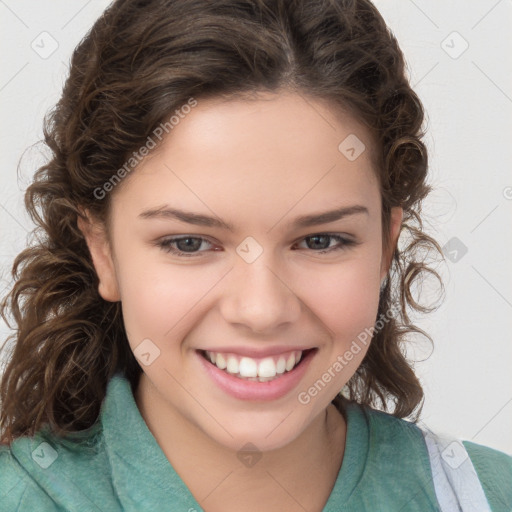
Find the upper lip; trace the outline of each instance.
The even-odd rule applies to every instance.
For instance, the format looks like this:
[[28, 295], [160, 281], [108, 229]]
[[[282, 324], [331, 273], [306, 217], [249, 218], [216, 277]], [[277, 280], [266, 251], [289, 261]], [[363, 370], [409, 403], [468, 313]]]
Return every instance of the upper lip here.
[[253, 358], [260, 358], [298, 351], [304, 351], [312, 349], [317, 347], [307, 347], [299, 346], [281, 345], [279, 346], [260, 348], [253, 348], [245, 346], [237, 347], [229, 347], [223, 346], [200, 349], [201, 350], [217, 353], [230, 353]]

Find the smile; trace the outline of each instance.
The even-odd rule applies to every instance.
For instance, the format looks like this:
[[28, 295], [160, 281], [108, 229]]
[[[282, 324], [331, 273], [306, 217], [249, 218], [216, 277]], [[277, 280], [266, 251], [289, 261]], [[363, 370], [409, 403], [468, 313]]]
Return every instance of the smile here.
[[302, 350], [295, 350], [261, 358], [249, 357], [234, 353], [197, 350], [199, 361], [206, 373], [217, 386], [226, 393], [238, 399], [263, 401], [277, 399], [287, 394], [298, 386], [308, 367], [310, 362], [317, 352], [317, 348]]
[[303, 355], [303, 351], [294, 351], [276, 356], [267, 357], [258, 359], [249, 357], [242, 356], [232, 353], [224, 353], [208, 351], [204, 351], [204, 355], [209, 361], [220, 369], [239, 378], [262, 382], [270, 381], [285, 373], [293, 370], [299, 363]]

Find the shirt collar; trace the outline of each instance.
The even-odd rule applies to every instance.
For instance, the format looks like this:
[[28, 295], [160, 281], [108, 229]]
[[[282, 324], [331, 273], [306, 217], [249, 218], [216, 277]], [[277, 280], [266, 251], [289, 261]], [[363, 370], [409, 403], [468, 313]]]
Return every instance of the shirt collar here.
[[[135, 401], [129, 380], [121, 373], [116, 373], [109, 382], [106, 397], [102, 406], [101, 418], [107, 453], [111, 466], [113, 483], [124, 510], [128, 512], [144, 509], [159, 510], [167, 498], [172, 497], [173, 510], [202, 509], [164, 454], [142, 417]], [[368, 454], [368, 443], [369, 429], [363, 413], [358, 405], [348, 403], [345, 407], [347, 423], [346, 443], [342, 465], [331, 494], [322, 512], [338, 511], [340, 503], [346, 503], [356, 487], [364, 471]], [[361, 453], [361, 447], [366, 447], [365, 453]]]
[[167, 504], [174, 510], [201, 509], [187, 487], [173, 468], [150, 431], [141, 415], [134, 398], [130, 382], [122, 373], [118, 372], [109, 380], [106, 396], [102, 406], [101, 420], [107, 454], [111, 467], [113, 485], [124, 511], [161, 510], [166, 501], [172, 496], [172, 503]]
[[340, 510], [340, 504], [344, 504], [348, 502], [351, 496], [355, 491], [360, 481], [365, 469], [369, 455], [369, 427], [361, 407], [355, 403], [344, 403], [345, 417], [347, 423], [346, 440], [342, 464], [333, 488], [328, 500], [325, 505], [322, 512], [336, 512]]

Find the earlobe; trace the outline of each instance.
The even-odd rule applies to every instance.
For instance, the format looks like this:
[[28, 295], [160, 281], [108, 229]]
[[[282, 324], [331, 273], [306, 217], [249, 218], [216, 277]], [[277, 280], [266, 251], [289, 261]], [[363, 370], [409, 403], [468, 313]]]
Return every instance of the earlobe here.
[[84, 236], [99, 280], [98, 292], [105, 301], [116, 302], [120, 300], [120, 296], [116, 273], [110, 246], [105, 231], [105, 227], [97, 221], [93, 221], [87, 210], [83, 215], [87, 220], [79, 216], [77, 218], [77, 225]]
[[402, 225], [403, 215], [403, 208], [399, 207], [391, 207], [390, 224], [390, 242], [389, 247], [386, 253], [383, 253], [381, 269], [381, 286], [386, 277], [391, 265], [393, 254], [396, 248]]

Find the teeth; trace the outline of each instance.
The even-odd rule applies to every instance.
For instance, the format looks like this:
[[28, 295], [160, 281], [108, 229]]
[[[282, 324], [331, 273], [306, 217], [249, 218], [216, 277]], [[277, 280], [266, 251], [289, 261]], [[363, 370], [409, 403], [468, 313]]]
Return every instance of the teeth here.
[[[258, 368], [257, 364], [254, 360], [247, 357], [243, 357], [240, 361], [239, 368], [239, 372], [242, 377], [258, 377]], [[260, 376], [263, 376], [260, 372]]]
[[237, 374], [239, 373], [239, 364], [237, 358], [233, 356], [229, 356], [227, 360], [227, 365], [226, 370], [228, 373]]
[[238, 377], [254, 381], [265, 382], [271, 380], [284, 373], [291, 370], [298, 364], [302, 357], [302, 351], [297, 351], [291, 352], [288, 356], [268, 357], [258, 360], [248, 357], [241, 357], [234, 354], [225, 354], [206, 351], [206, 355], [207, 359], [218, 367], [218, 368]]
[[271, 357], [267, 357], [260, 362], [258, 368], [258, 376], [261, 377], [272, 378], [276, 376], [276, 365], [274, 361]]
[[286, 368], [286, 362], [285, 358], [281, 356], [278, 360], [276, 367], [276, 372], [277, 374], [281, 374], [285, 372]]
[[223, 355], [221, 354], [209, 353], [213, 354], [213, 358], [210, 359], [213, 364], [215, 364], [218, 368], [223, 370], [227, 368], [227, 363]]
[[295, 353], [292, 354], [291, 353], [286, 362], [286, 371], [290, 371], [294, 366], [295, 364]]

